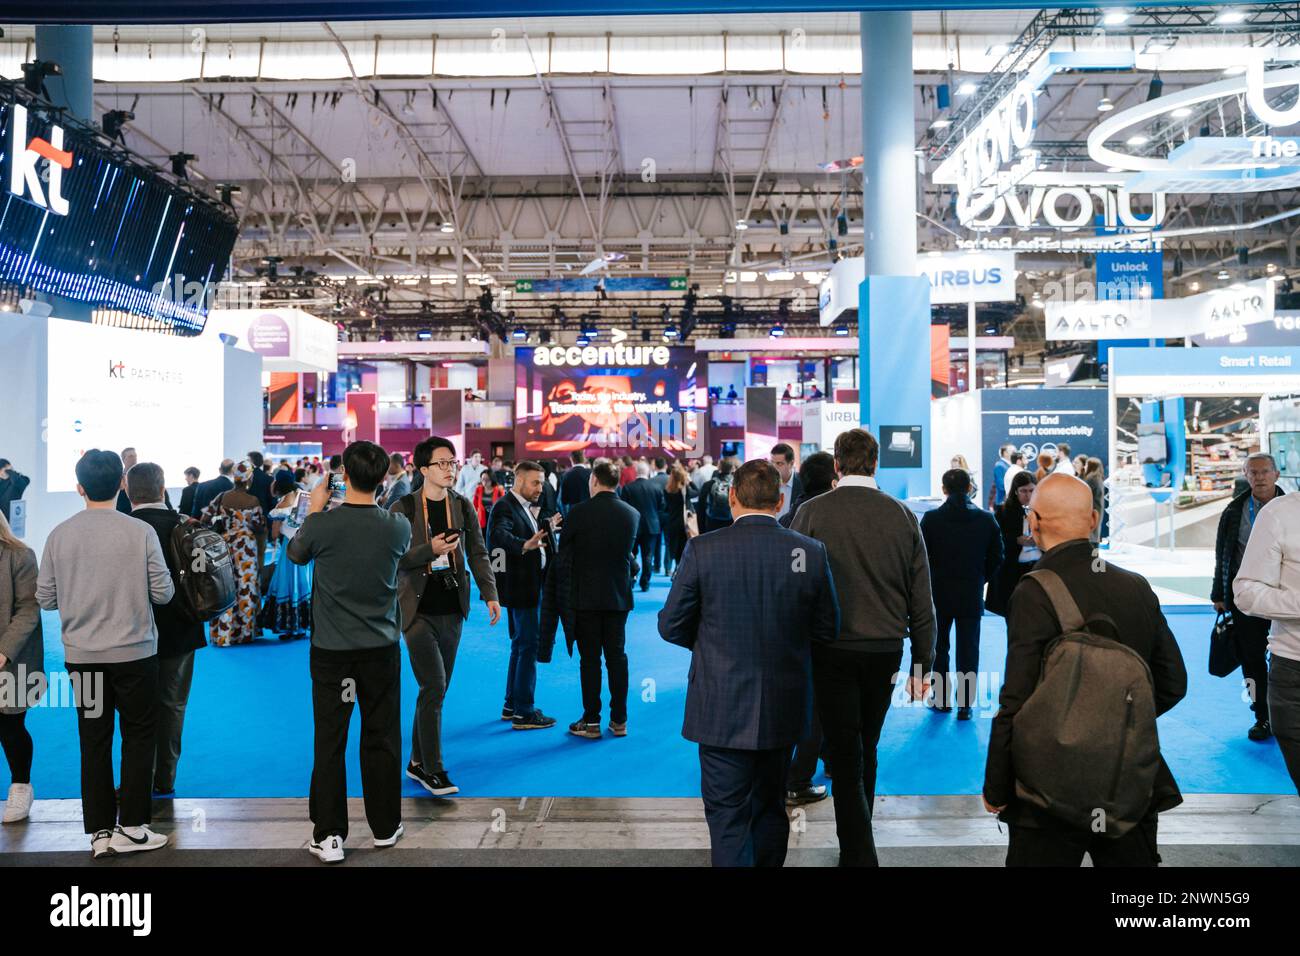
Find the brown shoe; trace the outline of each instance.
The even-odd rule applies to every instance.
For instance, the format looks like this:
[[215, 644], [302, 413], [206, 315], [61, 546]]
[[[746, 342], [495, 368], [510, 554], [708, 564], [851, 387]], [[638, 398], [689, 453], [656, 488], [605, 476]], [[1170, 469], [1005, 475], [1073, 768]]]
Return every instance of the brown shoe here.
[[623, 737], [627, 736], [627, 726], [626, 722], [616, 722], [611, 720], [609, 724], [609, 729], [612, 735], [618, 737]]

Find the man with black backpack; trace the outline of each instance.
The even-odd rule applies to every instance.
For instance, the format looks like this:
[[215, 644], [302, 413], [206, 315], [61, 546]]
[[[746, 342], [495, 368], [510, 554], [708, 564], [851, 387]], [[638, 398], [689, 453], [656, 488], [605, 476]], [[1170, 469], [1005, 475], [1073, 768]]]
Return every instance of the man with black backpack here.
[[164, 502], [165, 482], [163, 469], [158, 464], [143, 462], [133, 466], [126, 474], [127, 494], [132, 505], [131, 515], [150, 525], [157, 534], [176, 592], [168, 603], [154, 606], [154, 618], [158, 633], [158, 713], [152, 789], [156, 795], [169, 796], [174, 793], [174, 781], [181, 750], [183, 724], [192, 681], [195, 650], [206, 645], [203, 622], [189, 613], [180, 581], [179, 557], [171, 546], [172, 534], [178, 525], [192, 522], [188, 517], [168, 508]]
[[733, 473], [736, 467], [736, 461], [732, 458], [724, 458], [719, 463], [711, 478], [704, 483], [697, 507], [697, 513], [702, 513], [704, 520], [700, 522], [701, 533], [730, 526], [733, 521], [728, 497], [733, 484]]
[[1177, 704], [1186, 694], [1187, 680], [1183, 658], [1148, 582], [1139, 575], [1101, 561], [1088, 537], [1098, 522], [1089, 485], [1072, 476], [1054, 473], [1038, 485], [1029, 506], [1030, 531], [1045, 553], [1012, 594], [1008, 612], [1008, 651], [999, 711], [992, 727], [983, 794], [985, 807], [1010, 826], [1007, 866], [1078, 866], [1087, 852], [1095, 866], [1156, 866], [1159, 861], [1156, 839], [1157, 814], [1182, 803], [1180, 791], [1160, 753], [1155, 718]]

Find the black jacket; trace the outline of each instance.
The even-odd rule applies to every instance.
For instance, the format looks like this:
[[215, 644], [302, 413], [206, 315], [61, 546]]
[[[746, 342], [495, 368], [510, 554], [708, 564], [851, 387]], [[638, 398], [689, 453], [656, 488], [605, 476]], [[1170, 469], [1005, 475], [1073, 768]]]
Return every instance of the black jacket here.
[[205, 508], [217, 497], [226, 491], [233, 489], [234, 484], [230, 477], [219, 475], [215, 478], [196, 484], [194, 493], [191, 516], [196, 518], [200, 516]]
[[188, 516], [192, 516], [193, 503], [199, 482], [187, 485], [182, 491], [179, 505], [177, 510], [183, 515]]
[[[121, 513], [130, 515], [133, 511], [133, 507], [125, 489], [119, 490], [115, 509]], [[172, 509], [169, 493], [164, 488], [164, 503], [168, 511]]]
[[559, 501], [566, 509], [589, 499], [589, 480], [591, 471], [588, 466], [579, 464], [571, 466], [561, 480], [559, 491]]
[[[177, 585], [177, 592], [167, 605], [154, 605], [154, 615], [158, 633], [158, 656], [162, 658], [178, 656], [207, 645], [203, 625], [192, 621], [182, 611], [181, 596]], [[188, 519], [172, 509], [145, 508], [132, 511], [131, 516], [143, 521], [153, 527], [158, 536], [166, 563], [173, 580], [173, 584], [177, 584], [177, 569], [168, 542], [175, 527]]]
[[639, 513], [640, 519], [637, 535], [641, 537], [657, 535], [661, 533], [661, 517], [665, 506], [664, 493], [646, 478], [638, 478], [618, 490], [617, 495]]
[[920, 522], [929, 561], [932, 594], [937, 614], [955, 617], [979, 617], [983, 612], [983, 595], [986, 582], [992, 580], [1002, 561], [1003, 548], [1001, 531], [991, 514], [973, 505], [963, 496], [950, 496], [940, 507], [924, 514]]
[[613, 493], [600, 493], [573, 507], [565, 518], [553, 568], [548, 568], [542, 611], [542, 643], [547, 646], [553, 641], [557, 622], [563, 622], [571, 657], [574, 643], [574, 611], [630, 611], [634, 605], [632, 586], [633, 550], [636, 543], [640, 518], [637, 511]]
[[[1169, 710], [1187, 694], [1187, 675], [1181, 652], [1148, 582], [1140, 575], [1104, 562], [1094, 569], [1094, 545], [1085, 538], [1060, 544], [1045, 553], [1034, 568], [1054, 570], [1063, 580], [1086, 620], [1104, 614], [1115, 623], [1115, 632], [1107, 635], [1136, 650], [1151, 668], [1157, 716]], [[992, 724], [983, 793], [992, 806], [1007, 806], [1001, 818], [1011, 824], [1044, 827], [1064, 826], [1053, 817], [1016, 799], [1012, 744], [1014, 718], [1039, 682], [1043, 656], [1048, 644], [1062, 633], [1048, 594], [1032, 579], [1025, 579], [1012, 596], [1008, 616], [1008, 650], [998, 712]], [[1162, 812], [1183, 802], [1170, 770], [1161, 756], [1149, 812]]]
[[275, 506], [277, 500], [273, 494], [273, 487], [274, 481], [271, 475], [259, 468], [253, 470], [249, 489], [251, 494], [258, 499], [262, 506], [264, 514], [268, 514]]
[[[1234, 614], [1238, 613], [1235, 604], [1232, 586], [1239, 569], [1240, 563], [1237, 546], [1241, 522], [1245, 517], [1246, 502], [1252, 494], [1248, 487], [1245, 493], [1237, 496], [1224, 508], [1218, 525], [1215, 548], [1215, 570], [1212, 585], [1211, 601], [1224, 602]], [[1282, 487], [1277, 487], [1277, 496], [1284, 494]]]
[[11, 468], [9, 477], [5, 479], [0, 479], [0, 508], [6, 519], [10, 520], [10, 506], [12, 501], [21, 499], [26, 488], [30, 482], [30, 478]]
[[[524, 553], [523, 545], [534, 533], [527, 516], [513, 492], [507, 492], [493, 506], [489, 514], [487, 544], [492, 561], [500, 604], [508, 608], [532, 608], [540, 605], [544, 572], [542, 564], [542, 550], [546, 549], [548, 565], [553, 558], [549, 543]], [[548, 516], [544, 507], [537, 521], [539, 528], [545, 525]], [[500, 570], [502, 555], [504, 559], [504, 571]]]
[[1024, 509], [1018, 502], [1007, 501], [995, 511], [994, 517], [1001, 534], [1002, 544], [1002, 564], [989, 583], [986, 605], [987, 610], [1006, 617], [1010, 597], [1023, 575], [1034, 568], [1034, 563], [1023, 564], [1018, 560], [1023, 549], [1018, 540], [1024, 533]]

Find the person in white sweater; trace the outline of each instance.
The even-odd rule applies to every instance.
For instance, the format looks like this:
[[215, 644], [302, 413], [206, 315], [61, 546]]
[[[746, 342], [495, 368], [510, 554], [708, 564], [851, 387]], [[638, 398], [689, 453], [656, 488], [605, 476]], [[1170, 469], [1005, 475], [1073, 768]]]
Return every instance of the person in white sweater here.
[[1236, 606], [1246, 614], [1271, 621], [1268, 643], [1270, 662], [1268, 677], [1268, 702], [1271, 727], [1281, 749], [1292, 780], [1300, 794], [1300, 493], [1275, 498], [1258, 511], [1233, 587]]
[[[149, 829], [158, 696], [157, 632], [151, 604], [167, 605], [175, 591], [157, 535], [151, 525], [116, 511], [116, 499], [123, 482], [122, 462], [114, 452], [91, 449], [76, 463], [77, 489], [85, 501], [85, 509], [54, 528], [47, 539], [38, 575], [36, 598], [42, 609], [59, 612], [66, 664], [76, 702], [81, 753], [83, 822], [95, 857], [157, 849], [167, 844], [168, 838]], [[114, 794], [113, 742], [115, 713], [122, 729], [120, 797]]]

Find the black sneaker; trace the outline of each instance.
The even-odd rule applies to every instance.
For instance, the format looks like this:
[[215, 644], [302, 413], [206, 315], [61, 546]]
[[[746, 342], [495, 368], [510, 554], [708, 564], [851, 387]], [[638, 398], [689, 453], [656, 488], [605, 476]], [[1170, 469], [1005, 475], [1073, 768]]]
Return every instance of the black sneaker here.
[[501, 715], [501, 720], [513, 720], [514, 716], [514, 712], [509, 708], [503, 708]]
[[823, 785], [810, 785], [810, 786], [792, 790], [787, 790], [785, 800], [787, 806], [796, 806], [814, 803], [825, 799], [828, 795], [827, 787]]
[[448, 796], [459, 792], [459, 788], [453, 784], [445, 771], [439, 772], [428, 772], [418, 765], [413, 763], [408, 766], [406, 774], [408, 778], [413, 779], [431, 794], [439, 797]]
[[1273, 736], [1270, 721], [1261, 719], [1256, 722], [1248, 731], [1248, 738], [1253, 741], [1259, 742], [1264, 741]]
[[592, 739], [599, 739], [602, 735], [599, 721], [592, 723], [581, 720], [574, 722], [569, 725], [569, 732], [576, 736]]
[[539, 709], [528, 715], [514, 715], [512, 722], [512, 729], [517, 730], [544, 729], [552, 727], [556, 724], [556, 720], [543, 714]]

